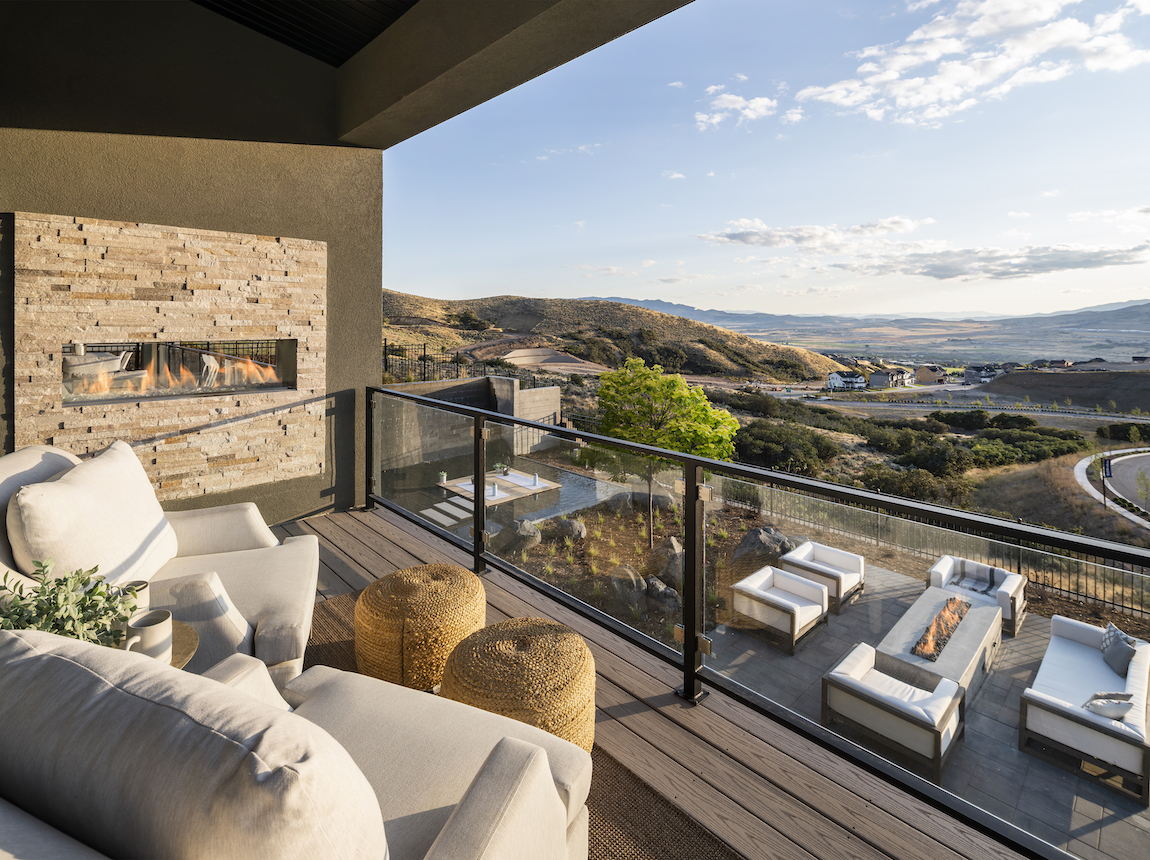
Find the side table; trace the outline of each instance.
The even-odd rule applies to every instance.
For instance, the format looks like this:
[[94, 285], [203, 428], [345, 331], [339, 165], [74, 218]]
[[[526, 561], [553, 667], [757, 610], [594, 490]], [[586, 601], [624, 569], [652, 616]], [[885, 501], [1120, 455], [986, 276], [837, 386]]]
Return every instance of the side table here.
[[197, 651], [199, 643], [199, 636], [191, 626], [178, 620], [173, 619], [172, 624], [172, 655], [171, 665], [178, 669], [183, 669], [190, 661]]

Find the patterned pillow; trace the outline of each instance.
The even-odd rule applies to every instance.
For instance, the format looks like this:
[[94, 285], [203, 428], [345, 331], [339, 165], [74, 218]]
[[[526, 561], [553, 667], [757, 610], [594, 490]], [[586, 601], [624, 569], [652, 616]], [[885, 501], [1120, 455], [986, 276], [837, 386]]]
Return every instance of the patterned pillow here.
[[1101, 649], [1104, 660], [1119, 676], [1126, 677], [1129, 665], [1136, 652], [1136, 640], [1116, 627], [1113, 623], [1110, 623], [1102, 638]]

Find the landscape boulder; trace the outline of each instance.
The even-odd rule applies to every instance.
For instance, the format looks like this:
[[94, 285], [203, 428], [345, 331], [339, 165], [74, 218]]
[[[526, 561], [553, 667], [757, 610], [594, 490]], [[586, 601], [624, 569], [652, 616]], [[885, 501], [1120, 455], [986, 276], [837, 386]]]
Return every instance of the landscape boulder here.
[[610, 571], [611, 594], [618, 610], [645, 612], [646, 607], [647, 584], [632, 566], [625, 564], [621, 564]]
[[515, 522], [514, 529], [508, 528], [500, 532], [498, 544], [500, 554], [509, 557], [516, 556], [539, 545], [542, 539], [540, 531], [530, 520], [522, 519]]
[[[668, 489], [657, 482], [652, 482], [650, 494], [652, 498], [652, 503], [655, 510], [664, 511], [670, 510], [675, 504], [675, 500], [671, 493]], [[631, 499], [632, 505], [639, 510], [646, 510], [648, 505], [648, 486], [646, 481], [637, 482], [632, 486]]]
[[653, 575], [646, 579], [646, 596], [648, 612], [652, 611], [670, 615], [676, 614], [681, 611], [682, 605], [679, 593], [673, 588], [667, 586]]
[[646, 568], [647, 573], [658, 578], [669, 587], [677, 589], [681, 586], [684, 564], [684, 552], [679, 540], [673, 536], [668, 536], [650, 552]]
[[555, 520], [554, 524], [561, 537], [570, 537], [574, 539], [585, 539], [587, 536], [587, 530], [585, 524], [577, 520], [562, 518]]
[[732, 556], [732, 572], [740, 576], [744, 576], [763, 567], [776, 564], [780, 556], [794, 549], [807, 539], [795, 536], [787, 536], [774, 527], [766, 526], [747, 532]]
[[630, 515], [633, 511], [630, 491], [623, 491], [615, 494], [608, 499], [607, 504], [608, 508], [615, 514]]

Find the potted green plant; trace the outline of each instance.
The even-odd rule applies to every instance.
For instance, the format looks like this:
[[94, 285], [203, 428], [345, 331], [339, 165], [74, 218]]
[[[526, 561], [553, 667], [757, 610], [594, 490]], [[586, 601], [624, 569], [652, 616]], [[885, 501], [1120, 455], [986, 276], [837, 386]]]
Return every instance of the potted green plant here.
[[505, 475], [505, 476], [509, 474], [509, 467], [507, 464], [500, 462], [495, 463], [493, 468], [497, 474]]
[[0, 588], [0, 629], [35, 629], [118, 648], [124, 638], [126, 622], [136, 609], [135, 588], [119, 589], [108, 585], [95, 567], [87, 571], [78, 570], [59, 578], [52, 577], [53, 559], [42, 562], [35, 560], [34, 588], [17, 581], [9, 582], [9, 574], [5, 572]]

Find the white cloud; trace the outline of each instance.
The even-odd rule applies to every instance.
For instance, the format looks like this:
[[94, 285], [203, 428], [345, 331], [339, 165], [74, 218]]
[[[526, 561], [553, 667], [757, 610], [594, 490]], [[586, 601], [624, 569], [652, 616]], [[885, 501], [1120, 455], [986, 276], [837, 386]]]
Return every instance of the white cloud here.
[[1133, 233], [1142, 233], [1150, 229], [1150, 205], [1123, 210], [1109, 210], [1076, 212], [1067, 214], [1067, 220], [1073, 222], [1093, 222], [1113, 225], [1122, 232]]
[[[1130, 0], [1115, 11], [1094, 16], [1092, 24], [1072, 16], [1066, 10], [1081, 0], [958, 0], [949, 11], [941, 11], [899, 43], [871, 46], [849, 54], [863, 61], [854, 77], [824, 85], [803, 87], [795, 96], [798, 101], [819, 101], [850, 112], [863, 112], [873, 120], [932, 126], [987, 99], [1001, 99], [1021, 85], [1053, 82], [1079, 71], [1118, 71], [1150, 62], [1150, 51], [1134, 44], [1122, 30], [1133, 14], [1150, 14], [1150, 0]], [[906, 8], [913, 13], [934, 4], [934, 0], [912, 0]]]
[[698, 129], [703, 131], [710, 125], [716, 125], [734, 114], [739, 115], [738, 123], [762, 118], [774, 114], [778, 104], [777, 100], [765, 97], [747, 99], [731, 93], [721, 93], [711, 101], [710, 106], [715, 112], [711, 114], [701, 112], [694, 114]]
[[675, 81], [668, 84], [669, 87], [682, 88], [686, 85], [681, 81]]
[[705, 175], [708, 177], [714, 177], [715, 175], [714, 170], [710, 171]]
[[599, 143], [586, 144], [565, 148], [544, 150], [546, 154], [534, 157], [536, 160], [543, 161], [549, 160], [551, 156], [559, 156], [573, 154], [594, 155], [597, 149], [602, 148], [603, 144]]
[[583, 154], [589, 155], [593, 155], [595, 154], [594, 150], [602, 147], [602, 144], [597, 143], [595, 144], [585, 144], [578, 147], [577, 151]]
[[655, 260], [648, 259], [641, 262], [641, 267], [644, 268], [657, 264]]
[[704, 90], [708, 96], [712, 96], [725, 90], [727, 86], [723, 85], [713, 85], [708, 87]]
[[804, 119], [803, 109], [800, 107], [787, 110], [780, 118], [780, 121], [786, 124], [794, 124], [800, 122]]
[[1061, 195], [1061, 190], [1055, 189], [1041, 192], [1041, 196], [1048, 198], [1055, 198]]
[[758, 258], [754, 256], [747, 256], [741, 257], [734, 258], [734, 262], [743, 264], [756, 261]]
[[536, 156], [536, 160], [544, 161], [549, 160], [549, 156]]
[[585, 227], [586, 223], [585, 219], [584, 221], [577, 221], [573, 223], [581, 230]]
[[1031, 214], [1028, 212], [1022, 212], [1010, 211], [1007, 213], [1007, 217], [1016, 218], [1030, 218]]
[[740, 82], [744, 82], [749, 79], [747, 76], [741, 73], [737, 73], [733, 76], [735, 80]]
[[584, 271], [583, 277], [611, 276], [620, 275], [638, 275], [639, 271], [628, 271], [612, 266], [593, 266], [584, 264], [580, 265], [575, 265], [565, 264], [561, 267]]
[[698, 112], [694, 116], [697, 126], [700, 131], [704, 130], [710, 125], [717, 125], [729, 115], [721, 112], [713, 114], [709, 114]]
[[[696, 237], [710, 243], [760, 246], [792, 250], [797, 255], [766, 258], [760, 262], [772, 265], [783, 263], [791, 268], [781, 276], [796, 276], [799, 270], [823, 273], [838, 269], [861, 275], [910, 275], [942, 280], [1003, 280], [1066, 271], [1150, 263], [1150, 240], [1130, 247], [1072, 245], [1026, 245], [1010, 248], [990, 247], [950, 248], [945, 241], [929, 240], [906, 241], [886, 237], [910, 233], [935, 221], [929, 218], [915, 220], [898, 215], [843, 229], [834, 224], [772, 227], [757, 219], [741, 219], [729, 222], [724, 229]], [[1080, 213], [1076, 220], [1124, 220], [1150, 218], [1150, 206], [1118, 212]], [[753, 262], [755, 257], [741, 257], [736, 262]], [[1028, 234], [1017, 233], [1018, 238], [1028, 238]]]
[[670, 170], [664, 170], [661, 174], [663, 178], [674, 180], [681, 179], [685, 179], [685, 176], [683, 174]]

